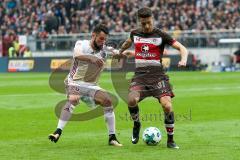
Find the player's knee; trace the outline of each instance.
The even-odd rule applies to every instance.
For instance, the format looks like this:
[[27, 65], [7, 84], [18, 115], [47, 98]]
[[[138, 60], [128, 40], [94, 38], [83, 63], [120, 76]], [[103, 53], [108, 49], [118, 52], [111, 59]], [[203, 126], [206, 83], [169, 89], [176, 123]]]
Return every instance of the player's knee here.
[[69, 100], [69, 101], [72, 105], [77, 106], [79, 104], [79, 100]]
[[162, 102], [162, 106], [165, 112], [171, 112], [172, 110], [172, 103], [168, 101], [163, 103]]
[[130, 106], [136, 106], [138, 102], [138, 99], [133, 97], [132, 97], [128, 99], [128, 106], [132, 107]]
[[172, 110], [172, 105], [171, 98], [166, 96], [165, 97], [161, 97], [160, 100], [160, 102], [162, 106], [164, 111], [167, 112], [171, 112]]
[[140, 93], [139, 93], [136, 91], [131, 91], [128, 96], [128, 106], [130, 107], [134, 107], [138, 104], [140, 97]]
[[79, 104], [79, 102], [80, 96], [70, 96], [69, 98], [69, 102], [73, 105], [75, 106]]
[[105, 107], [112, 106], [112, 102], [110, 98], [104, 98], [102, 102], [102, 106], [107, 106]]

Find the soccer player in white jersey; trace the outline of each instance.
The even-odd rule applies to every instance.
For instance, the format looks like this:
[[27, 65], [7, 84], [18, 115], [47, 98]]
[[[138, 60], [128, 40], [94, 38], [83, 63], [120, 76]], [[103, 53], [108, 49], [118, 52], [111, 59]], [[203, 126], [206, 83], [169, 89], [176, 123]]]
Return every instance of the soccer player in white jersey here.
[[[91, 98], [95, 102], [93, 103], [99, 104], [103, 107], [104, 115], [108, 130], [109, 138], [108, 144], [115, 146], [123, 146], [117, 139], [115, 133], [115, 115], [113, 110], [112, 101], [108, 93], [98, 86], [97, 83], [100, 74], [104, 68], [104, 63], [106, 59], [107, 48], [105, 44], [108, 34], [108, 29], [104, 24], [99, 24], [93, 29], [91, 40], [81, 40], [77, 41], [74, 48], [73, 57], [73, 61], [72, 66], [68, 75], [65, 81], [68, 100], [63, 108], [62, 108], [58, 123], [57, 128], [55, 132], [49, 135], [50, 140], [56, 143], [60, 137], [63, 129], [70, 118], [72, 114], [75, 107], [79, 104], [79, 100], [84, 96]], [[118, 53], [113, 51], [115, 50], [110, 50], [112, 54]], [[110, 53], [109, 50], [108, 48], [108, 53]]]

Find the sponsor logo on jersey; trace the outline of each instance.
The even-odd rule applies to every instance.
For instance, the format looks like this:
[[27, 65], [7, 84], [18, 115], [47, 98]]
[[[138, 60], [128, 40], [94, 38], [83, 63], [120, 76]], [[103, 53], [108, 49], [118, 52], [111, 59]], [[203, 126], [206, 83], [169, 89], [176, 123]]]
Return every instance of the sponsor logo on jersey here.
[[149, 57], [156, 57], [156, 54], [152, 53], [136, 53], [136, 56], [140, 56], [144, 58]]
[[154, 53], [149, 53], [149, 46], [146, 44], [145, 44], [141, 46], [141, 52], [137, 52], [136, 55], [137, 56], [139, 56], [144, 58], [148, 57], [148, 58], [152, 57], [156, 57], [156, 54]]
[[142, 45], [141, 50], [143, 53], [148, 53], [149, 51], [149, 46], [147, 45]]
[[147, 43], [152, 44], [158, 46], [162, 44], [162, 38], [161, 37], [159, 38], [146, 38], [135, 36], [134, 37], [134, 43]]

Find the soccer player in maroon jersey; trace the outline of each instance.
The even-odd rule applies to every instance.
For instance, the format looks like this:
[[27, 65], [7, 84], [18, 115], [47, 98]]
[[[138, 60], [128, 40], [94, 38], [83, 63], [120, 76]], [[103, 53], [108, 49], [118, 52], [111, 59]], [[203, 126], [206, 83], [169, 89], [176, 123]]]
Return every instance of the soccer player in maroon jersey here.
[[162, 57], [165, 45], [169, 45], [178, 50], [181, 56], [181, 59], [178, 64], [179, 67], [185, 67], [187, 62], [188, 52], [186, 48], [182, 44], [175, 40], [169, 35], [165, 32], [159, 29], [154, 27], [153, 16], [151, 9], [147, 8], [140, 8], [137, 13], [138, 21], [140, 25], [140, 28], [131, 31], [130, 36], [123, 44], [120, 49], [119, 53], [124, 56], [124, 51], [130, 47], [134, 42], [135, 52], [135, 62], [136, 66], [135, 73], [134, 77], [133, 77], [129, 88], [128, 101], [128, 108], [131, 116], [134, 122], [132, 138], [132, 143], [134, 144], [138, 143], [141, 124], [139, 118], [139, 112], [138, 103], [142, 100], [147, 97], [152, 96], [158, 99], [164, 111], [164, 120], [167, 133], [168, 136], [167, 145], [168, 148], [173, 148], [177, 149], [179, 148], [174, 141], [173, 137], [174, 131], [174, 114], [171, 99], [174, 95], [170, 86], [169, 79], [165, 73], [163, 69], [162, 62]]

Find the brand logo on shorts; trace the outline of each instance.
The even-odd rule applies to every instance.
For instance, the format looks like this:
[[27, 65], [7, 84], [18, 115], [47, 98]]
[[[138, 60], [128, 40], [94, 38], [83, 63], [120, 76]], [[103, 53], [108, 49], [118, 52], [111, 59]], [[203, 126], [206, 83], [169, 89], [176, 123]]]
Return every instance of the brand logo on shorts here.
[[131, 84], [132, 86], [138, 84], [136, 82], [132, 82]]

